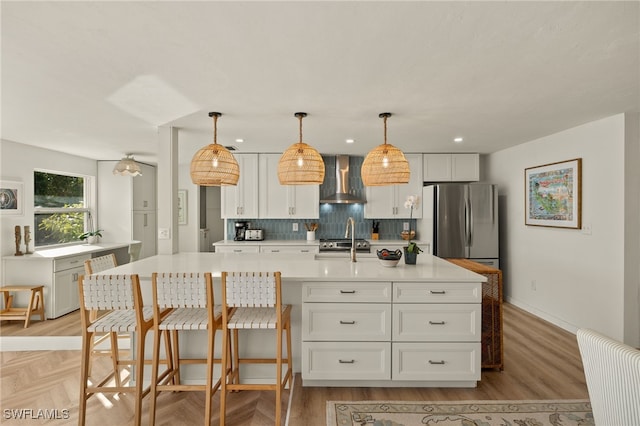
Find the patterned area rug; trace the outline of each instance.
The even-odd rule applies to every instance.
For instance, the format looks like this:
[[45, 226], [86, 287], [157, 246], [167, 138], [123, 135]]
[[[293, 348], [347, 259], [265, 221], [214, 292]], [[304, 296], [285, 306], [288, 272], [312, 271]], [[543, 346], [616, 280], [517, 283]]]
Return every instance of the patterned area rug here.
[[565, 426], [571, 425], [580, 426], [593, 426], [594, 422], [590, 402], [586, 400], [556, 400], [522, 401], [457, 401], [453, 402], [383, 401], [327, 401], [327, 426], [415, 426], [419, 425], [450, 426]]

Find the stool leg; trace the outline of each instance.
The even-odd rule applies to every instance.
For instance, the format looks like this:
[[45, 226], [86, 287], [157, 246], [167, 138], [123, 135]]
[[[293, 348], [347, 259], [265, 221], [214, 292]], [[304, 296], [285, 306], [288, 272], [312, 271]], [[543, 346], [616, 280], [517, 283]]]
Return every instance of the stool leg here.
[[158, 330], [154, 330], [153, 352], [152, 357], [152, 368], [150, 394], [149, 423], [150, 426], [154, 426], [155, 422], [157, 395], [158, 394], [157, 390], [159, 367], [159, 358], [160, 336], [161, 332]]
[[285, 330], [286, 334], [287, 351], [288, 371], [289, 376], [288, 383], [289, 389], [292, 389], [293, 374], [292, 369], [292, 361], [291, 338], [291, 324], [287, 323]]
[[226, 405], [227, 387], [227, 381], [230, 375], [233, 377], [233, 366], [229, 372], [226, 367], [230, 361], [229, 351], [231, 343], [230, 340], [230, 330], [223, 330], [222, 343], [221, 366], [225, 366], [224, 371], [220, 374], [224, 374], [221, 378], [220, 407], [220, 426], [225, 426]]
[[44, 308], [44, 302], [43, 291], [44, 290], [40, 289], [37, 291], [36, 298], [36, 307], [35, 311], [40, 314], [41, 320], [42, 321], [46, 321], [45, 313]]
[[283, 329], [281, 328], [281, 324], [278, 324], [277, 330], [277, 334], [276, 365], [276, 379], [277, 383], [276, 390], [276, 402], [275, 425], [280, 426], [281, 422], [281, 408], [282, 402], [281, 400], [282, 390], [282, 335]]
[[138, 334], [137, 343], [136, 358], [135, 367], [136, 371], [135, 376], [135, 407], [134, 422], [135, 426], [141, 426], [141, 421], [142, 407], [143, 389], [144, 367], [145, 363], [144, 354], [144, 349], [147, 330], [136, 330]]
[[111, 349], [111, 354], [112, 362], [115, 378], [116, 386], [121, 387], [121, 381], [119, 367], [119, 355], [118, 338], [118, 334], [114, 332], [110, 333]]
[[[208, 331], [208, 340], [207, 345], [208, 349], [207, 356], [206, 377], [205, 406], [205, 417], [204, 422], [205, 426], [210, 426], [211, 415], [212, 411], [213, 381], [214, 352], [216, 327], [215, 324], [209, 324]], [[224, 374], [222, 364], [221, 365], [221, 374]]]
[[27, 306], [25, 315], [26, 315], [25, 321], [24, 328], [28, 328], [29, 324], [30, 326], [30, 321], [32, 312], [34, 305], [35, 297], [36, 293], [35, 290], [31, 290], [30, 298], [29, 301], [28, 306]]
[[79, 426], [85, 426], [87, 395], [87, 385], [89, 374], [89, 363], [91, 355], [91, 343], [93, 340], [93, 333], [90, 333], [85, 330], [83, 334], [81, 368], [79, 404], [79, 415], [78, 422]]

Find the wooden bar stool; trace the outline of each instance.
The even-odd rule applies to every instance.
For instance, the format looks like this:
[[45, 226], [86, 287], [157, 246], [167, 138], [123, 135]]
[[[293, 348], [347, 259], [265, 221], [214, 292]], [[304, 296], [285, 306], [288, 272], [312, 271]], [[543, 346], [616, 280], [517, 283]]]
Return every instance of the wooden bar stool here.
[[[112, 358], [112, 362], [115, 375], [116, 386], [122, 385], [118, 364], [118, 360], [122, 357], [126, 357], [130, 356], [130, 351], [120, 351], [119, 346], [118, 339], [130, 339], [130, 333], [114, 333], [95, 334], [92, 343], [92, 357], [90, 358], [89, 371], [90, 376], [93, 356], [108, 356]], [[114, 253], [100, 256], [86, 260], [84, 263], [85, 274], [88, 275], [99, 273], [103, 271], [117, 266], [117, 261]], [[95, 310], [90, 312], [90, 321], [95, 322], [100, 312]], [[106, 350], [95, 348], [110, 339], [110, 348]]]
[[[4, 308], [0, 312], [0, 320], [24, 320], [24, 328], [28, 328], [31, 320], [31, 316], [35, 314], [40, 315], [41, 322], [45, 320], [43, 285], [35, 286], [6, 286], [0, 287], [0, 292], [3, 292]], [[10, 292], [22, 292], [25, 291], [30, 291], [30, 296], [28, 304], [26, 308], [13, 306], [13, 296]]]
[[[204, 425], [210, 426], [213, 394], [219, 389], [226, 372], [221, 367], [221, 377], [214, 385], [213, 378], [213, 365], [222, 361], [214, 357], [216, 331], [222, 330], [221, 306], [214, 304], [213, 280], [211, 273], [152, 273], [154, 329], [154, 336], [149, 424], [154, 426], [158, 393], [162, 391], [205, 391], [205, 408]], [[180, 331], [207, 330], [207, 358], [181, 358], [178, 337]], [[180, 383], [180, 368], [182, 364], [206, 364], [206, 383], [202, 385], [193, 384], [189, 385]], [[171, 333], [172, 361], [163, 372], [159, 374], [159, 358], [160, 341], [159, 336], [162, 331]]]
[[[142, 400], [151, 388], [143, 388], [143, 377], [145, 361], [144, 356], [146, 335], [153, 327], [153, 315], [151, 307], [143, 307], [139, 278], [137, 274], [129, 275], [94, 275], [80, 276], [79, 283], [80, 310], [82, 326], [82, 349], [79, 412], [78, 425], [85, 425], [87, 400], [94, 394], [107, 393], [133, 393], [135, 397], [134, 425], [139, 426], [141, 422]], [[116, 370], [100, 380], [93, 380], [89, 386], [89, 363], [92, 356], [93, 338], [96, 333], [119, 333], [122, 332], [135, 333], [135, 359], [117, 361], [118, 365], [132, 365], [135, 372], [135, 386], [110, 386]], [[99, 317], [93, 322], [89, 319], [92, 310], [111, 311]]]
[[[290, 388], [293, 375], [292, 371], [291, 336], [291, 305], [283, 305], [281, 295], [281, 272], [238, 272], [232, 273], [222, 272], [222, 318], [223, 336], [222, 365], [228, 365], [227, 359], [231, 344], [228, 331], [233, 330], [234, 343], [232, 369], [228, 371], [222, 383], [220, 401], [220, 425], [225, 425], [226, 400], [227, 392], [241, 390], [274, 390], [276, 394], [275, 424], [280, 426], [281, 420], [282, 391], [288, 383]], [[276, 330], [276, 358], [243, 358], [239, 356], [238, 333], [239, 329], [264, 330]], [[239, 369], [241, 364], [276, 364], [275, 384], [255, 384], [241, 383]], [[282, 357], [282, 333], [286, 332], [287, 358]], [[287, 364], [286, 375], [282, 375], [283, 363]]]

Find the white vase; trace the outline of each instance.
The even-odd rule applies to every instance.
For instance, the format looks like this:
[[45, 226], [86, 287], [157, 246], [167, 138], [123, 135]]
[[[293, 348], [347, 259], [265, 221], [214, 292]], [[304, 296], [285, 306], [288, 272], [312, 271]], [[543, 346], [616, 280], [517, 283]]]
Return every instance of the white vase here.
[[87, 239], [87, 244], [89, 244], [89, 245], [97, 243], [98, 237], [96, 236], [88, 236]]

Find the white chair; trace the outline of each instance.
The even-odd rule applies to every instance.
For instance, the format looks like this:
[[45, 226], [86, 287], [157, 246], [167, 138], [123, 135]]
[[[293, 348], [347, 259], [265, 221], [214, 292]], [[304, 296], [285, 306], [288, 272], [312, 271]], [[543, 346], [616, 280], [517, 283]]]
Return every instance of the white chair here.
[[[145, 361], [144, 352], [146, 335], [153, 326], [153, 315], [151, 307], [143, 307], [138, 274], [128, 275], [104, 275], [94, 274], [80, 277], [79, 287], [80, 310], [82, 326], [82, 348], [79, 414], [78, 425], [85, 425], [87, 400], [94, 394], [109, 393], [134, 393], [135, 404], [134, 425], [139, 426], [141, 422], [142, 399], [149, 392], [149, 388], [143, 389], [143, 377]], [[133, 366], [135, 373], [135, 386], [111, 386], [111, 380], [117, 372], [112, 372], [101, 380], [92, 380], [89, 384], [89, 365], [92, 354], [94, 333], [118, 333], [120, 332], [135, 333], [136, 358], [129, 360], [117, 360], [118, 366], [124, 364]], [[92, 310], [109, 311], [92, 322], [89, 315]]]
[[[154, 321], [154, 339], [151, 384], [151, 396], [149, 424], [154, 426], [158, 392], [163, 391], [205, 391], [205, 411], [204, 422], [205, 426], [210, 425], [212, 406], [212, 396], [221, 384], [221, 379], [213, 384], [213, 367], [216, 362], [220, 364], [220, 359], [214, 359], [215, 339], [216, 331], [221, 330], [221, 306], [214, 304], [213, 282], [211, 273], [152, 273], [152, 286]], [[207, 359], [181, 358], [178, 337], [180, 331], [190, 330], [200, 330], [207, 331]], [[206, 384], [202, 385], [180, 383], [180, 364], [206, 364]], [[171, 361], [163, 372], [159, 371], [160, 331], [171, 332], [171, 343], [166, 349], [168, 353], [172, 350]], [[221, 378], [225, 375], [224, 369], [221, 368]]]
[[580, 329], [577, 333], [577, 339], [582, 360], [595, 422], [596, 426], [623, 426], [640, 425], [640, 351], [589, 329]]
[[[291, 328], [291, 305], [283, 305], [281, 295], [281, 273], [249, 272], [222, 273], [222, 322], [223, 334], [222, 365], [229, 365], [227, 358], [231, 349], [231, 344], [228, 331], [233, 330], [234, 343], [232, 369], [228, 371], [221, 387], [220, 404], [220, 424], [225, 425], [227, 392], [242, 390], [275, 390], [275, 424], [279, 426], [281, 422], [282, 391], [288, 383], [290, 388], [292, 379]], [[239, 355], [238, 334], [239, 329], [264, 330], [275, 330], [275, 358], [244, 358]], [[276, 368], [273, 384], [257, 384], [241, 383], [239, 370], [241, 365], [246, 363], [267, 364], [275, 364]], [[284, 331], [286, 335], [287, 357], [282, 357], [282, 335]], [[283, 378], [282, 369], [285, 362], [287, 369]]]

